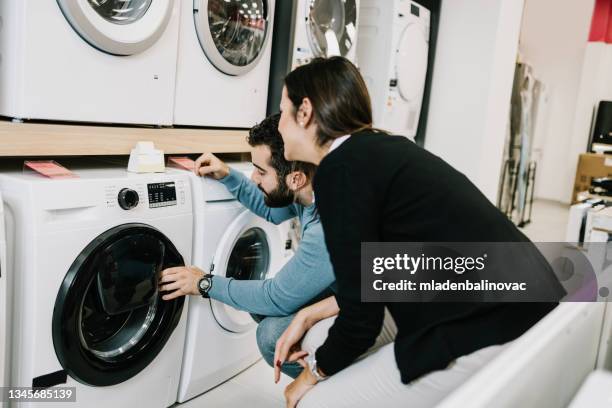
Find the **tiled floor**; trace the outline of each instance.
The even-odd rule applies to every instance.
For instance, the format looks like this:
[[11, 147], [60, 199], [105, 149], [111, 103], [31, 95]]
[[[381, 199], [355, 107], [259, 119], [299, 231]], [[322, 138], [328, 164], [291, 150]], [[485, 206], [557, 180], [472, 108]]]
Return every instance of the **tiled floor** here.
[[[251, 408], [263, 408], [284, 407], [284, 400], [283, 393], [285, 386], [292, 382], [289, 377], [284, 376], [279, 384], [273, 384], [273, 370], [262, 359], [261, 361], [225, 383], [206, 393], [186, 403], [177, 405], [177, 408], [241, 408], [247, 406]], [[565, 240], [565, 231], [569, 209], [569, 206], [549, 201], [535, 201], [532, 216], [532, 222], [522, 230], [532, 241], [541, 242], [559, 242]]]

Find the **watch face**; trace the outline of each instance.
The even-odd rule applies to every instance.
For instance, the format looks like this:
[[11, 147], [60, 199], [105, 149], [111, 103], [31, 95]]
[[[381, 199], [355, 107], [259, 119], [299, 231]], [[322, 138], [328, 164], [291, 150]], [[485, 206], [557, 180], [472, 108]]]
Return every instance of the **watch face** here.
[[210, 283], [208, 279], [201, 279], [199, 283], [200, 289], [203, 290], [207, 290], [210, 285]]

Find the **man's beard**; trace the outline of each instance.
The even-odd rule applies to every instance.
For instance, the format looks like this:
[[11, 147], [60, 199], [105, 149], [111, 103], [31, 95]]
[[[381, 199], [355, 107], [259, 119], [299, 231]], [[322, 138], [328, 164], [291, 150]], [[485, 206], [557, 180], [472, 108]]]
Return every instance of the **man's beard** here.
[[260, 187], [259, 188], [264, 194], [264, 203], [269, 207], [273, 208], [277, 208], [286, 207], [294, 203], [295, 199], [295, 194], [282, 182], [280, 182], [278, 187], [274, 190], [268, 193], [266, 192]]

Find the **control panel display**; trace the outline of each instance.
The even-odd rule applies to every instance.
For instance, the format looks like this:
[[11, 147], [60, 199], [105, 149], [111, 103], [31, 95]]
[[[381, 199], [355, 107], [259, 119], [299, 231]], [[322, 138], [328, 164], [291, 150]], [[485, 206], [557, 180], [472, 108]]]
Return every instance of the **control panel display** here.
[[164, 183], [157, 183], [147, 184], [148, 195], [149, 201], [149, 208], [156, 208], [161, 207], [172, 206], [177, 204], [177, 197], [176, 193], [175, 182], [166, 182]]

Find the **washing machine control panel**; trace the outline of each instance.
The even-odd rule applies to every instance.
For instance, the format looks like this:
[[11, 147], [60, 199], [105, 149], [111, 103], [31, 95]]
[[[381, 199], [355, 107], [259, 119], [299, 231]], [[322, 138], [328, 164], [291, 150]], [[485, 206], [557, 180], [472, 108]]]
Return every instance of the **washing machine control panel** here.
[[179, 179], [170, 179], [166, 177], [161, 177], [149, 182], [123, 183], [114, 183], [105, 185], [105, 206], [110, 209], [117, 209], [137, 211], [145, 211], [150, 210], [156, 213], [163, 208], [172, 211], [172, 207], [179, 211], [183, 211], [186, 206], [191, 207], [186, 201], [191, 198], [188, 189], [189, 184], [188, 180]]

